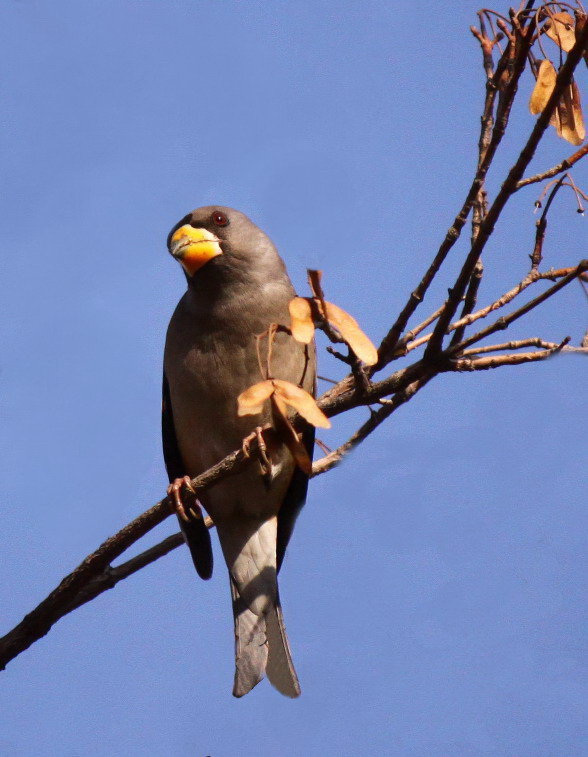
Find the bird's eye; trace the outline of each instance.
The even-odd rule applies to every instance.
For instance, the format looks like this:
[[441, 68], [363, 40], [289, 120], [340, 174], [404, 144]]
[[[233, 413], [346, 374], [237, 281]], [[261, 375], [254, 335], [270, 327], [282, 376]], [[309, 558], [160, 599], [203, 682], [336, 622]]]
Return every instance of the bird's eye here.
[[222, 227], [229, 225], [229, 220], [227, 216], [223, 213], [219, 211], [214, 211], [212, 214], [212, 219], [215, 225]]

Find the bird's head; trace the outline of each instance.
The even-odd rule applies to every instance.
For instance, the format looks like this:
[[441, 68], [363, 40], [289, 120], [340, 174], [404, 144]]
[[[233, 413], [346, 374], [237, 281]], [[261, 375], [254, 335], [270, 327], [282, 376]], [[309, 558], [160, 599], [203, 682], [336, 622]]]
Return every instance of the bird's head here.
[[189, 280], [204, 266], [214, 259], [221, 257], [218, 262], [221, 267], [234, 269], [241, 268], [245, 272], [248, 267], [255, 267], [255, 262], [264, 258], [279, 259], [273, 243], [248, 217], [236, 210], [222, 206], [206, 206], [197, 209], [188, 214], [173, 227], [168, 236], [167, 245], [170, 254], [180, 262]]

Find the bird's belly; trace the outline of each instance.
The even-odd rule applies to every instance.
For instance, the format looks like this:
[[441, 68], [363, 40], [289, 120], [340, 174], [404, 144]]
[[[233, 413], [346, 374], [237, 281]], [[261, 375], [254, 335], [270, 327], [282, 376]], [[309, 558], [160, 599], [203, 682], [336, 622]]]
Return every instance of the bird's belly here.
[[[183, 390], [177, 399], [172, 396], [176, 434], [179, 448], [188, 476], [195, 477], [220, 461], [233, 451], [240, 448], [244, 439], [258, 426], [269, 422], [269, 412], [254, 416], [237, 417], [236, 397], [227, 397], [221, 387], [198, 381], [192, 376], [190, 391]], [[282, 447], [272, 453], [272, 470], [268, 481], [262, 477], [259, 459], [254, 452], [251, 456], [251, 460], [244, 469], [226, 478], [199, 494], [199, 499], [214, 520], [238, 516], [265, 519], [277, 513], [289, 484], [294, 468], [293, 460], [286, 448]]]

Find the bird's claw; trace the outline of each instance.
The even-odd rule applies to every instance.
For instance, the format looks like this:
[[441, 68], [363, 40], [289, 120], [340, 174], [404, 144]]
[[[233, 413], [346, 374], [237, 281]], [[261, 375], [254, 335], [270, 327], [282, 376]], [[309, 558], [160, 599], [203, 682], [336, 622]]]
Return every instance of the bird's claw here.
[[271, 462], [268, 456], [267, 449], [267, 445], [263, 436], [263, 428], [259, 426], [243, 440], [242, 451], [246, 458], [250, 458], [250, 448], [253, 441], [257, 439], [258, 449], [258, 453], [262, 470], [262, 474], [265, 476], [269, 476], [271, 472]]
[[190, 506], [187, 513], [182, 500], [181, 491], [184, 486], [192, 493], [197, 494], [191, 483], [190, 476], [177, 477], [167, 488], [167, 493], [172, 511], [176, 513], [180, 519], [187, 522], [195, 518], [203, 518], [199, 503], [196, 500]]

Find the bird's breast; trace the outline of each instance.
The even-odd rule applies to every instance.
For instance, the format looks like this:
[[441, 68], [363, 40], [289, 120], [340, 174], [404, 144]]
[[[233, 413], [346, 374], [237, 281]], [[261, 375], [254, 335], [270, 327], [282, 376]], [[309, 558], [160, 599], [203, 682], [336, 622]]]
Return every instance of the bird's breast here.
[[[263, 351], [260, 369], [255, 334], [251, 328], [244, 328], [242, 324], [190, 319], [187, 323], [169, 329], [164, 364], [169, 387], [177, 442], [187, 474], [194, 477], [218, 462], [228, 454], [241, 446], [242, 442], [255, 428], [270, 422], [269, 404], [260, 415], [239, 417], [237, 413], [237, 397], [245, 389], [264, 378]], [[254, 459], [245, 470], [226, 479], [202, 493], [202, 502], [213, 518], [233, 517], [236, 512], [252, 517], [267, 517], [277, 512], [291, 478], [294, 466], [288, 451], [282, 448], [273, 453], [271, 474], [269, 482], [262, 477], [258, 460]], [[273, 358], [277, 377], [299, 383], [304, 359], [298, 344], [282, 333], [274, 346]]]

